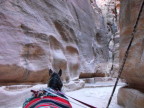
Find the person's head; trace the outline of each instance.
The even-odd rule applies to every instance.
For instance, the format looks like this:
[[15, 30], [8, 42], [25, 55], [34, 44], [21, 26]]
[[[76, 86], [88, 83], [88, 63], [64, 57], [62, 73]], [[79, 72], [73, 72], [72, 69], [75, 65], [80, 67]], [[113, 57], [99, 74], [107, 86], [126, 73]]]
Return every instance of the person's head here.
[[50, 78], [48, 82], [48, 87], [52, 88], [52, 89], [61, 91], [61, 89], [63, 85], [63, 84], [60, 77], [61, 77], [62, 73], [62, 72], [61, 68], [58, 73], [54, 72], [53, 72], [50, 68], [49, 73]]

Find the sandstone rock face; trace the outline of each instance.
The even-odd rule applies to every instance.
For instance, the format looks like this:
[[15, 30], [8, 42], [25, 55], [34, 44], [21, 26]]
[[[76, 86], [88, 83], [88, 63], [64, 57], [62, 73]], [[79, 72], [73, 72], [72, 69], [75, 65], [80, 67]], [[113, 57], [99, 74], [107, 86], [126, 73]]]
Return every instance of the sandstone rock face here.
[[[99, 10], [94, 10], [88, 0], [28, 0], [30, 1], [24, 0], [21, 1], [17, 0], [1, 0], [0, 3], [0, 52], [0, 83], [27, 83], [42, 82], [46, 82], [48, 78], [48, 69], [58, 70], [61, 68], [63, 71], [63, 81], [68, 81], [74, 78], [78, 77], [81, 72], [96, 72], [102, 65], [104, 70], [106, 70], [108, 58], [108, 38], [106, 34], [106, 30], [104, 25], [104, 21], [101, 13], [97, 12]], [[102, 74], [103, 73], [107, 72], [101, 70]]]
[[[130, 86], [138, 88], [144, 88], [144, 38], [144, 29], [143, 25], [144, 15], [144, 11], [142, 11], [142, 14], [139, 21], [137, 29], [135, 34], [135, 38], [130, 49], [129, 53], [124, 70], [122, 75], [124, 79], [126, 79], [127, 82]], [[142, 1], [142, 0], [137, 1], [135, 0], [128, 0], [126, 1], [122, 0], [121, 3], [120, 21], [120, 28], [121, 32], [120, 43], [120, 53], [121, 61], [123, 57], [130, 40], [133, 27], [136, 21], [136, 19], [138, 15]]]
[[[128, 84], [128, 87], [123, 90], [122, 88], [119, 92], [119, 94], [118, 98], [120, 104], [124, 105], [127, 108], [130, 106], [134, 106], [129, 108], [133, 108], [143, 108], [143, 104], [137, 103], [136, 103], [138, 99], [143, 99], [137, 92], [133, 92], [130, 90], [128, 88], [132, 88], [143, 91], [144, 93], [144, 25], [143, 27], [144, 21], [144, 9], [143, 9], [136, 31], [134, 40], [130, 49], [128, 57], [122, 74], [122, 78], [124, 78]], [[120, 20], [120, 60], [122, 61], [125, 52], [130, 41], [132, 31], [138, 15], [140, 8], [141, 4], [143, 0], [130, 0], [124, 1], [126, 0], [121, 0]], [[123, 99], [121, 100], [121, 98], [122, 96], [119, 95], [124, 95]], [[131, 98], [135, 98], [133, 97], [137, 97], [133, 100], [129, 99]], [[121, 101], [123, 100], [127, 100], [122, 102]], [[141, 105], [136, 105], [139, 104]], [[141, 95], [143, 95], [142, 93]]]
[[119, 105], [123, 105], [124, 107], [125, 108], [143, 108], [144, 106], [144, 93], [139, 91], [135, 89], [129, 88], [120, 88], [118, 94], [118, 103]]
[[105, 27], [106, 27], [108, 31], [107, 33], [109, 37], [109, 48], [108, 46], [109, 52], [109, 63], [108, 61], [109, 67], [108, 65], [109, 69], [109, 75], [112, 77], [117, 77], [118, 73], [119, 65], [119, 30], [118, 25], [119, 11], [119, 7], [120, 9], [119, 4], [120, 4], [119, 0], [95, 0], [96, 3], [101, 10], [100, 12], [102, 13], [104, 17]]

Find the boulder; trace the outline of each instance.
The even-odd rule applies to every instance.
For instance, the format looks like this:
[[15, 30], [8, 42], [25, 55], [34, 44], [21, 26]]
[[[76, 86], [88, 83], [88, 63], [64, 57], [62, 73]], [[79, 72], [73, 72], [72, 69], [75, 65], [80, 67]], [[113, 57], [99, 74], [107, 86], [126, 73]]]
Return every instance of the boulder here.
[[118, 94], [118, 104], [124, 106], [124, 108], [143, 108], [144, 106], [144, 93], [135, 89], [131, 88], [130, 88], [122, 87], [124, 88], [120, 88]]

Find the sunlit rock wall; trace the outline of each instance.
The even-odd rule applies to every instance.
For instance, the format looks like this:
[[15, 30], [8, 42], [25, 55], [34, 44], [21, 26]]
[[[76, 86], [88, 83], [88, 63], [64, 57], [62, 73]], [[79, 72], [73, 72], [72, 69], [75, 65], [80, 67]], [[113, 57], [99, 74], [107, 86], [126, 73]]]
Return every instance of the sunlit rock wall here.
[[[123, 105], [127, 108], [143, 108], [144, 98], [144, 57], [144, 25], [143, 27], [144, 21], [144, 7], [137, 27], [134, 40], [131, 47], [129, 51], [129, 54], [122, 74], [122, 78], [124, 78], [128, 84], [128, 86], [129, 87], [120, 89], [118, 97], [118, 102]], [[120, 20], [120, 57], [121, 63], [124, 56], [124, 54], [127, 48], [131, 38], [131, 34], [133, 30], [133, 27], [135, 23], [143, 0], [121, 0]], [[141, 94], [143, 95], [140, 95]]]
[[89, 0], [27, 0], [1, 0], [0, 3], [0, 83], [27, 83], [42, 82], [46, 82], [48, 78], [48, 69], [52, 69], [57, 71], [61, 68], [63, 71], [63, 81], [68, 81], [78, 77], [81, 72], [94, 72], [98, 71], [103, 73], [107, 73], [107, 63], [109, 55], [108, 52], [108, 38], [106, 34], [106, 30], [104, 24], [104, 20], [101, 13], [93, 9], [91, 5]]

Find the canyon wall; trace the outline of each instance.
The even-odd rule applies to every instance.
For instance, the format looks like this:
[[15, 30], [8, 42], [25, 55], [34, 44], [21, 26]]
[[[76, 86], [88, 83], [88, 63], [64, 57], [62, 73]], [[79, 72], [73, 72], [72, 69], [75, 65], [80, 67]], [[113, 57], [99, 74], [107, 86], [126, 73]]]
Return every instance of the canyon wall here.
[[95, 0], [95, 4], [97, 4], [97, 5], [101, 10], [103, 17], [104, 15], [104, 19], [105, 27], [106, 27], [108, 31], [107, 30], [107, 34], [109, 37], [109, 48], [108, 46], [109, 52], [109, 75], [112, 77], [117, 77], [118, 73], [119, 65], [119, 36], [120, 38], [119, 34], [119, 30], [118, 23], [119, 19], [120, 1], [118, 0]]
[[106, 34], [107, 30], [104, 23], [104, 19], [98, 9], [93, 9], [89, 0], [28, 0], [0, 0], [0, 49], [0, 84], [13, 83], [28, 83], [47, 82], [48, 78], [48, 70], [51, 69], [57, 71], [61, 68], [63, 71], [63, 81], [67, 82], [73, 79], [77, 79], [79, 77], [80, 73], [91, 72], [91, 73], [98, 72], [106, 74], [107, 72], [107, 63], [109, 58], [108, 47], [108, 35]]
[[[134, 39], [128, 55], [124, 69], [122, 74], [122, 78], [125, 79], [126, 83], [128, 84], [127, 87], [122, 88], [119, 90], [118, 99], [118, 103], [126, 107], [127, 108], [143, 108], [144, 106], [144, 64], [144, 25], [143, 27], [144, 21], [144, 8], [143, 8], [135, 34], [134, 33], [135, 37]], [[143, 0], [121, 0], [120, 17], [120, 61], [121, 63], [131, 38], [131, 34], [133, 30], [134, 25], [137, 19], [140, 8]]]

